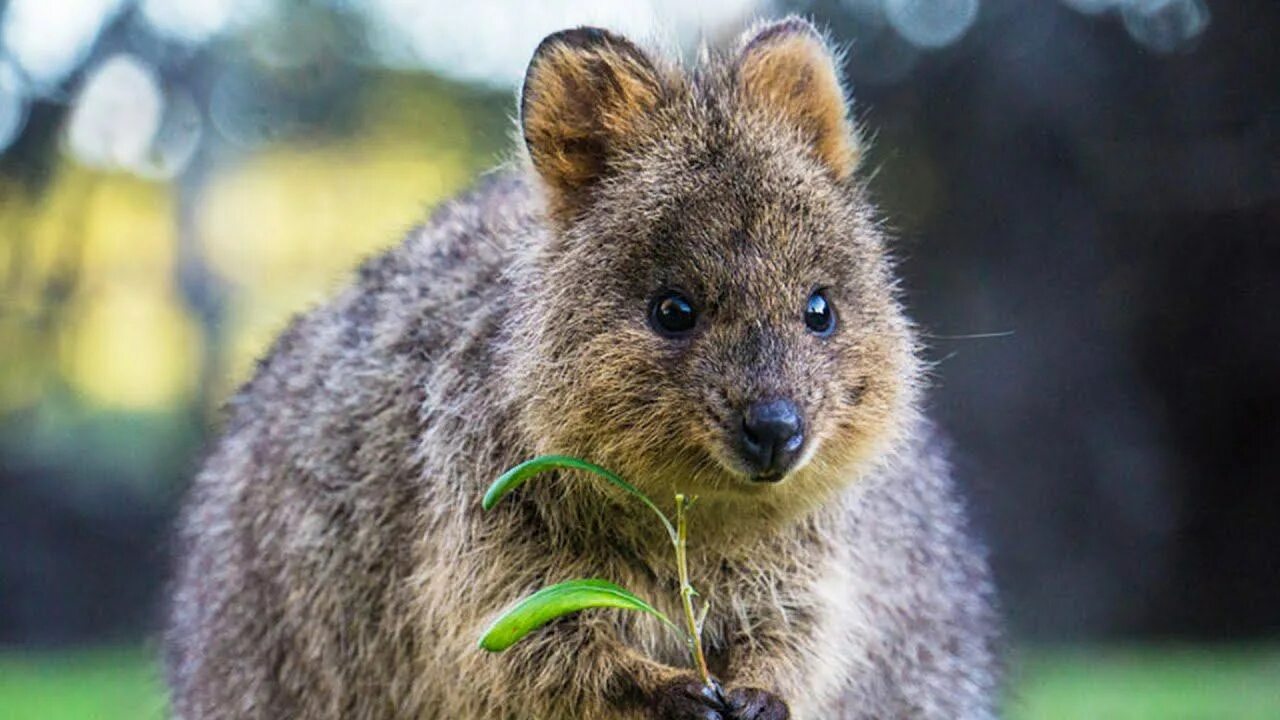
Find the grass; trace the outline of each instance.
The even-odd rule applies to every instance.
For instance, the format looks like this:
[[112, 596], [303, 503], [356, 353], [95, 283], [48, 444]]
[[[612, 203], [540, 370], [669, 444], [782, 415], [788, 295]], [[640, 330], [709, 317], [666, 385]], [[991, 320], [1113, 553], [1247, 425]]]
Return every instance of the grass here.
[[[1180, 646], [1167, 648], [1098, 648], [1030, 650], [1015, 660], [1014, 694], [1007, 715], [1010, 720], [1269, 720], [1280, 717], [1280, 647], [1244, 647]], [[54, 653], [24, 654], [12, 651], [0, 653], [0, 716], [6, 720], [155, 720], [165, 717], [164, 695], [152, 657], [145, 651], [110, 649]]]
[[0, 653], [0, 717], [9, 720], [157, 720], [166, 717], [166, 706], [158, 670], [151, 655], [139, 649], [99, 649], [68, 652], [27, 654], [11, 651]]
[[1222, 648], [1195, 646], [1161, 648], [1127, 649], [1086, 649], [1028, 652], [1021, 660], [1015, 659], [1014, 695], [1009, 702], [1010, 718], [1033, 720], [1070, 720], [1092, 718], [1103, 720], [1256, 720], [1280, 718], [1280, 646]]

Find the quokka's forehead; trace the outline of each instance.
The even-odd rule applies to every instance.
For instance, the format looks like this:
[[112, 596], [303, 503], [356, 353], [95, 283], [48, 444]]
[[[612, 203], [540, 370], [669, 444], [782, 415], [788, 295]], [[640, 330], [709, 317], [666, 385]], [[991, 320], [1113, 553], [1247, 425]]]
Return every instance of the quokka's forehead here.
[[836, 223], [855, 223], [862, 200], [855, 183], [834, 179], [824, 166], [805, 153], [788, 131], [752, 121], [748, 126], [729, 132], [720, 126], [710, 135], [691, 130], [680, 142], [672, 143], [669, 136], [651, 146], [652, 153], [641, 153], [630, 177], [658, 192], [652, 197], [674, 213], [696, 212], [709, 218], [729, 213], [768, 221], [772, 216], [793, 221]]
[[702, 295], [709, 300], [719, 297], [788, 295], [822, 286], [852, 287], [865, 266], [868, 255], [846, 236], [825, 225], [800, 222], [780, 222], [766, 214], [704, 214], [690, 211], [669, 224], [655, 227], [648, 237], [634, 245], [623, 274], [636, 284], [638, 293], [664, 286], [673, 286]]
[[842, 256], [856, 252], [869, 234], [864, 219], [858, 211], [856, 197], [840, 197], [841, 187], [816, 187], [817, 182], [801, 177], [762, 173], [703, 172], [672, 181], [667, 187], [667, 199], [652, 214], [655, 240], [671, 239], [729, 255], [759, 255], [766, 252], [782, 253], [802, 261], [821, 261], [826, 255]]

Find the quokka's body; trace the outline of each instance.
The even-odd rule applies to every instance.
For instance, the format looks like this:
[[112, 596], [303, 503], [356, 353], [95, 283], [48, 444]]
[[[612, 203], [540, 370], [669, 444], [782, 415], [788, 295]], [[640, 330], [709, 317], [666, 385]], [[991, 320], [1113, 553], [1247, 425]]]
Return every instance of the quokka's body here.
[[[918, 411], [920, 370], [912, 330], [898, 303], [884, 240], [856, 173], [859, 150], [831, 56], [821, 37], [805, 22], [791, 19], [754, 29], [737, 45], [683, 71], [606, 32], [580, 28], [548, 37], [534, 56], [523, 90], [520, 121], [528, 157], [442, 208], [399, 246], [364, 264], [348, 290], [292, 323], [230, 405], [227, 426], [191, 490], [181, 524], [166, 657], [174, 711], [185, 720], [216, 718], [984, 718], [994, 716], [997, 686], [991, 585], [983, 556], [969, 538], [938, 438]], [[531, 482], [488, 514], [478, 503], [485, 487], [508, 466], [546, 451], [578, 455], [615, 469], [662, 502], [679, 490], [700, 497], [691, 517], [690, 562], [694, 584], [711, 605], [704, 638], [712, 671], [730, 691], [727, 703], [695, 696], [682, 641], [648, 616], [597, 610], [556, 621], [500, 655], [478, 649], [479, 634], [504, 606], [542, 585], [575, 577], [610, 578], [676, 615], [677, 581], [665, 539], [642, 509], [586, 477], [566, 475]]]

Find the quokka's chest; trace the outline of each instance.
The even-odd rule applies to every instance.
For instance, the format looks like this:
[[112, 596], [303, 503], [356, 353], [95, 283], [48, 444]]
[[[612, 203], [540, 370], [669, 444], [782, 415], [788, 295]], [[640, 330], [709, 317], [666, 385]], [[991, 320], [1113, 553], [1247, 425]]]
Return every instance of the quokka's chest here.
[[[836, 573], [788, 573], [785, 568], [773, 568], [764, 563], [737, 565], [726, 560], [707, 572], [693, 572], [690, 579], [696, 594], [691, 598], [694, 614], [699, 620], [705, 652], [712, 667], [726, 665], [734, 653], [751, 646], [771, 645], [788, 636], [815, 634], [839, 616], [834, 599], [849, 594], [837, 586], [845, 580]], [[684, 636], [650, 615], [620, 611], [604, 611], [601, 620], [614, 624], [620, 639], [655, 660], [676, 666], [689, 665], [689, 649]], [[670, 571], [664, 568], [657, 572], [619, 573], [620, 577], [607, 578], [624, 586], [665, 614], [676, 625], [684, 631], [687, 621], [680, 594], [680, 584], [672, 561]]]

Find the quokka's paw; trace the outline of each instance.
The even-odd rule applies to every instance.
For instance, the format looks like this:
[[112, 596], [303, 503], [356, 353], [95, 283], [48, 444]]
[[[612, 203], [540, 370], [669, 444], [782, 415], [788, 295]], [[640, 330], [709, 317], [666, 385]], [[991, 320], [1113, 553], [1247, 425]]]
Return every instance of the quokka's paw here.
[[735, 688], [724, 695], [728, 713], [724, 718], [736, 720], [789, 720], [789, 709], [785, 702], [767, 691], [757, 688]]
[[658, 720], [727, 720], [731, 717], [722, 691], [718, 683], [710, 687], [704, 684], [697, 678], [691, 676], [678, 679], [659, 690], [655, 695], [654, 714]]
[[784, 702], [769, 692], [756, 688], [736, 688], [727, 692], [715, 681], [710, 688], [695, 678], [683, 678], [663, 688], [658, 694], [655, 710], [658, 720], [789, 720], [789, 710]]

